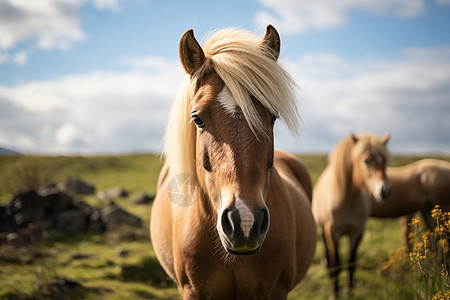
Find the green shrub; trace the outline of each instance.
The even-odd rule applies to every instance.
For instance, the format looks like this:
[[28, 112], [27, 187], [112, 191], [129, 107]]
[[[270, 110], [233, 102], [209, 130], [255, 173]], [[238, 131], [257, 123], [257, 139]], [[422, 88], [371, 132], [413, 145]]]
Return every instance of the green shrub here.
[[411, 236], [413, 247], [409, 254], [404, 248], [392, 252], [389, 258], [383, 263], [383, 271], [391, 276], [396, 281], [396, 285], [400, 287], [405, 294], [409, 294], [408, 298], [421, 299], [431, 299], [435, 300], [448, 299], [450, 295], [449, 256], [450, 224], [450, 212], [443, 212], [437, 205], [432, 212], [432, 216], [437, 223], [437, 225], [434, 231], [425, 231], [418, 220], [414, 218], [409, 225], [413, 230]]
[[49, 163], [49, 162], [40, 157], [34, 156], [25, 156], [17, 161], [9, 170], [9, 174], [8, 179], [9, 183], [8, 185], [12, 193], [16, 193], [22, 190], [31, 189], [36, 190], [47, 184], [54, 183], [55, 177], [54, 172], [54, 168]]

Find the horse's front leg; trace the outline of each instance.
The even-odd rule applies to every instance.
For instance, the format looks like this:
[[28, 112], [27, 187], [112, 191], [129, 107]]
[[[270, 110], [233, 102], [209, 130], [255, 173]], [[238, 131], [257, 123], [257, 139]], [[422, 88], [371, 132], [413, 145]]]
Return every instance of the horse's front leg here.
[[287, 299], [288, 291], [284, 285], [280, 283], [275, 287], [275, 288], [271, 295], [269, 297], [271, 298], [266, 298], [271, 300], [274, 299], [285, 300]]
[[183, 300], [199, 300], [206, 299], [208, 298], [203, 295], [202, 295], [197, 291], [193, 288], [191, 284], [184, 284], [183, 286], [179, 288], [179, 290]]
[[323, 238], [325, 246], [327, 262], [328, 272], [329, 272], [329, 276], [333, 284], [333, 294], [329, 299], [334, 299], [338, 297], [339, 293], [339, 285], [338, 276], [340, 272], [341, 268], [339, 258], [339, 251], [338, 253], [339, 245], [339, 239], [334, 237], [331, 230], [330, 226], [325, 225], [322, 229]]
[[350, 237], [350, 249], [348, 265], [349, 275], [349, 293], [351, 296], [352, 290], [354, 287], [354, 272], [356, 268], [356, 261], [357, 249], [361, 241], [363, 234], [361, 233]]

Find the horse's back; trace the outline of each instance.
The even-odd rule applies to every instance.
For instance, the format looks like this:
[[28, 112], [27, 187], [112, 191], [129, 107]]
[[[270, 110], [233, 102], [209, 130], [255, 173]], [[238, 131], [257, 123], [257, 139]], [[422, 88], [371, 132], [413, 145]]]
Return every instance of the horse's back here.
[[308, 170], [304, 164], [296, 157], [292, 154], [280, 151], [275, 151], [274, 158], [274, 162], [277, 168], [281, 170], [286, 173], [290, 173], [292, 178], [296, 180], [301, 186], [308, 197], [311, 203], [312, 196], [313, 186], [310, 174]]
[[[267, 203], [271, 217], [271, 223], [269, 231], [270, 239], [285, 243], [282, 251], [286, 260], [296, 268], [291, 269], [293, 284], [290, 288], [293, 288], [305, 275], [312, 261], [315, 252], [316, 244], [316, 229], [311, 209], [312, 182], [308, 170], [301, 161], [292, 154], [276, 151], [274, 157], [274, 165], [275, 169], [268, 195]], [[280, 244], [273, 244], [268, 241], [264, 247], [268, 247], [272, 248], [273, 253], [277, 252], [281, 253]], [[293, 241], [287, 244], [286, 241]]]
[[386, 218], [398, 217], [411, 214], [425, 207], [429, 202], [433, 205], [440, 204], [444, 210], [450, 210], [450, 163], [442, 160], [432, 159], [422, 159], [403, 166], [395, 167], [390, 167], [386, 169], [387, 177], [392, 186], [392, 193], [390, 197], [384, 201], [380, 203], [373, 201], [372, 205], [371, 216]]
[[426, 191], [428, 199], [427, 200], [431, 201], [433, 205], [440, 205], [442, 209], [446, 211], [450, 211], [450, 163], [446, 161], [434, 159], [424, 159], [417, 162], [419, 171], [421, 174], [420, 180], [422, 185]]
[[420, 195], [424, 201], [430, 201], [433, 205], [437, 204], [447, 206], [447, 209], [450, 209], [450, 163], [443, 160], [427, 158], [428, 159], [423, 159], [404, 166], [393, 168], [389, 168], [389, 172], [393, 176], [393, 180], [398, 180], [395, 178], [402, 178], [406, 182], [406, 178], [410, 178], [409, 186], [406, 187], [406, 190], [414, 193], [416, 197]]

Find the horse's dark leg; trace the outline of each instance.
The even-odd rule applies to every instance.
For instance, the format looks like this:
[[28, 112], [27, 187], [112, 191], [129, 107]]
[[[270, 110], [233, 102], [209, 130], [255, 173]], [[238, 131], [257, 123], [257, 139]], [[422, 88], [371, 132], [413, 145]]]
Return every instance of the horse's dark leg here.
[[[431, 216], [431, 212], [434, 208], [434, 206], [431, 201], [427, 201], [426, 205], [421, 209], [421, 213], [422, 215], [428, 230], [432, 232], [434, 231], [434, 230], [437, 226], [437, 221]], [[435, 241], [430, 243], [430, 251], [436, 255], [436, 251], [438, 250], [437, 245], [438, 240], [437, 239], [439, 239], [439, 235], [438, 235]]]
[[429, 231], [433, 231], [437, 225], [437, 223], [435, 219], [431, 216], [431, 212], [434, 208], [434, 206], [431, 201], [427, 201], [426, 205], [421, 209], [421, 213], [425, 222], [426, 225]]
[[362, 238], [362, 233], [355, 236], [351, 236], [350, 239], [350, 252], [348, 264], [349, 276], [349, 292], [351, 295], [354, 285], [354, 279], [353, 275], [356, 268], [356, 259], [357, 249], [359, 245]]
[[327, 264], [330, 279], [332, 280], [334, 288], [333, 293], [333, 297], [329, 298], [337, 298], [339, 294], [339, 287], [338, 276], [340, 272], [340, 266], [338, 248], [338, 240], [332, 237], [331, 229], [327, 226], [323, 226], [322, 229], [323, 238], [325, 246], [327, 260], [328, 266]]

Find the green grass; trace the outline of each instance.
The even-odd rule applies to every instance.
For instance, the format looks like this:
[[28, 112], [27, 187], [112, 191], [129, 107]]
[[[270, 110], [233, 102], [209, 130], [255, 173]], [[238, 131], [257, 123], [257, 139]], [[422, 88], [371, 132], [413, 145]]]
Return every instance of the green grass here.
[[[150, 210], [150, 205], [135, 205], [133, 201], [137, 195], [143, 192], [155, 193], [158, 174], [163, 162], [157, 155], [134, 155], [77, 157], [38, 157], [38, 164], [46, 176], [57, 182], [68, 176], [78, 176], [96, 186], [97, 191], [121, 186], [130, 192], [130, 197], [114, 201], [120, 206], [143, 219], [145, 228], [132, 232], [125, 230], [104, 235], [81, 234], [69, 236], [53, 233], [49, 233], [43, 241], [17, 251], [0, 245], [0, 299], [17, 298], [41, 298], [36, 287], [46, 280], [58, 277], [66, 277], [77, 281], [91, 289], [86, 299], [179, 299], [176, 288], [169, 283], [164, 282], [150, 243], [148, 229]], [[369, 219], [367, 230], [358, 252], [358, 268], [356, 272], [356, 288], [352, 299], [405, 299], [405, 291], [399, 287], [400, 283], [384, 274], [381, 267], [383, 262], [388, 259], [391, 252], [401, 247], [400, 220]], [[312, 265], [306, 277], [289, 295], [289, 299], [327, 299], [332, 288], [323, 262], [324, 250], [322, 240], [318, 237], [317, 251]], [[16, 186], [13, 181], [17, 172], [27, 164], [26, 157], [0, 157], [0, 203], [4, 204], [11, 199]], [[301, 158], [310, 171], [314, 183], [328, 162], [325, 155], [302, 155]], [[401, 165], [419, 159], [419, 157], [394, 157], [389, 163], [394, 166]], [[107, 204], [93, 196], [79, 198], [93, 205], [101, 207]], [[341, 244], [342, 259], [345, 260], [348, 240], [344, 239]], [[129, 255], [121, 258], [115, 254], [118, 249], [129, 249]], [[131, 271], [137, 276], [124, 278], [124, 274]], [[341, 275], [341, 283], [345, 284], [347, 274]], [[84, 259], [72, 259], [79, 254], [85, 255]]]
[[[98, 190], [102, 190], [112, 188], [119, 186], [133, 192], [145, 192], [154, 193], [156, 190], [156, 184], [159, 171], [164, 161], [159, 156], [142, 154], [142, 155], [103, 156], [81, 157], [47, 157], [31, 158], [34, 160], [38, 159], [42, 173], [51, 173], [51, 175], [46, 175], [56, 182], [60, 181], [67, 177], [78, 176], [89, 182], [94, 183]], [[27, 163], [28, 157], [0, 157], [0, 202], [4, 202], [10, 199], [16, 185], [11, 181], [16, 177], [16, 173], [21, 169], [24, 162]]]

